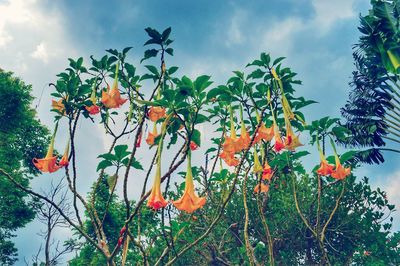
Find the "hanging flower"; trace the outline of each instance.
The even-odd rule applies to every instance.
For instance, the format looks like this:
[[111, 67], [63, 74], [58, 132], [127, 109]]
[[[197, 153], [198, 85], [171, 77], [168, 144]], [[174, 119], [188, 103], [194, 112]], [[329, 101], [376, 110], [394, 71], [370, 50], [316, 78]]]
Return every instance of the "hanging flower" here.
[[263, 171], [263, 168], [259, 160], [259, 159], [256, 148], [254, 148], [254, 162], [253, 171], [254, 173], [258, 173]]
[[[137, 148], [141, 146], [142, 136], [142, 130], [139, 134], [138, 138], [135, 145], [136, 145]], [[153, 142], [154, 144], [154, 141]]]
[[[240, 106], [240, 110], [241, 128], [241, 134], [239, 138], [235, 141], [235, 152], [239, 152], [245, 149], [249, 146], [251, 139], [250, 141], [250, 136], [246, 129], [245, 124], [243, 118], [243, 112], [241, 104]], [[231, 122], [232, 124], [233, 122], [233, 118]]]
[[161, 162], [160, 155], [161, 157], [161, 152], [159, 151], [157, 157], [158, 155], [157, 161], [156, 174], [155, 176], [153, 185], [150, 196], [148, 201], [147, 206], [155, 210], [166, 207], [168, 203], [164, 198], [161, 192]]
[[285, 143], [285, 147], [287, 150], [294, 151], [297, 147], [302, 146], [302, 145], [299, 140], [298, 136], [295, 135], [292, 128], [291, 124], [288, 117], [285, 116], [286, 134]]
[[69, 155], [70, 140], [68, 140], [63, 156], [59, 163], [59, 165], [63, 167], [68, 165], [69, 163], [68, 159]]
[[325, 157], [320, 147], [319, 142], [317, 139], [317, 144], [319, 152], [320, 158], [321, 161], [320, 166], [317, 170], [317, 174], [323, 176], [327, 176], [332, 174], [333, 172], [334, 166], [329, 164], [325, 158]]
[[257, 184], [254, 189], [254, 192], [257, 193], [267, 193], [269, 190], [269, 185], [267, 185], [262, 182], [258, 184]]
[[234, 153], [228, 153], [224, 151], [220, 154], [220, 156], [228, 166], [237, 166], [239, 164], [239, 160], [235, 158]]
[[194, 190], [194, 185], [191, 167], [191, 159], [190, 151], [189, 150], [187, 158], [188, 158], [188, 163], [185, 182], [185, 189], [184, 193], [181, 198], [175, 201], [173, 201], [174, 206], [178, 209], [182, 211], [184, 211], [188, 213], [191, 213], [198, 209], [203, 207], [206, 202], [206, 198], [204, 197], [198, 197], [195, 191]]
[[101, 100], [105, 107], [110, 108], [117, 108], [124, 104], [127, 100], [128, 99], [125, 99], [121, 98], [120, 93], [118, 87], [118, 78], [119, 62], [118, 64], [117, 62], [116, 67], [115, 77], [112, 89], [110, 89], [109, 85], [107, 85], [107, 89], [106, 91], [102, 90], [102, 98]]
[[148, 114], [149, 119], [154, 122], [156, 122], [160, 119], [166, 117], [166, 109], [162, 107], [155, 106], [151, 106], [153, 107], [150, 107]]
[[61, 99], [57, 101], [53, 100], [52, 101], [52, 109], [57, 111], [61, 114], [65, 115], [65, 107], [63, 101], [64, 100], [62, 97]]
[[97, 79], [96, 79], [93, 86], [91, 95], [90, 100], [92, 103], [93, 104], [89, 106], [85, 106], [85, 109], [90, 113], [88, 114], [94, 115], [100, 112], [100, 107], [96, 105], [97, 100], [96, 95], [96, 85]]
[[268, 128], [267, 128], [263, 122], [262, 122], [256, 133], [255, 140], [254, 138], [254, 143], [258, 143], [262, 140], [267, 141], [271, 141], [274, 136], [274, 127], [272, 126]]
[[57, 162], [57, 158], [58, 157], [53, 154], [54, 150], [54, 144], [56, 132], [57, 132], [58, 124], [57, 124], [54, 131], [52, 138], [50, 142], [46, 156], [43, 159], [39, 159], [35, 158], [32, 160], [35, 167], [42, 172], [46, 172], [51, 173], [56, 171], [62, 167], [63, 166], [58, 165]]
[[351, 171], [351, 168], [346, 168], [341, 165], [340, 160], [337, 154], [335, 154], [336, 167], [334, 171], [331, 174], [332, 177], [339, 180], [342, 180], [349, 175], [350, 175]]
[[190, 144], [190, 149], [193, 151], [198, 149], [198, 145], [193, 141], [191, 141]]
[[149, 132], [148, 136], [146, 140], [146, 143], [151, 146], [152, 145], [154, 145], [155, 141], [155, 139], [158, 135], [156, 122], [154, 122], [153, 128], [153, 132]]
[[265, 180], [271, 181], [272, 175], [273, 177], [274, 172], [270, 166], [267, 161], [265, 161], [262, 174], [262, 179]]
[[274, 150], [277, 152], [281, 151], [285, 146], [285, 145], [282, 140], [282, 138], [280, 134], [279, 129], [275, 121], [273, 126], [274, 128], [274, 142], [275, 140], [274, 146]]

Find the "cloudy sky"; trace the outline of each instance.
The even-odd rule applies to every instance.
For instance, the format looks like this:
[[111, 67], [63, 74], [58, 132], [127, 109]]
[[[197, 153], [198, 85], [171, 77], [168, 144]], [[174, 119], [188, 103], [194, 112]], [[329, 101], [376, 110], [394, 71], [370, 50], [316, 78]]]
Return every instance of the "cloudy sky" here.
[[[307, 109], [306, 116], [310, 120], [328, 115], [339, 116], [339, 110], [346, 101], [349, 90], [348, 84], [353, 68], [351, 48], [359, 36], [357, 29], [360, 13], [365, 14], [369, 7], [369, 0], [301, 0], [213, 1], [209, 0], [189, 1], [180, 0], [162, 1], [151, 0], [133, 1], [23, 0], [0, 0], [0, 68], [12, 71], [32, 86], [39, 119], [52, 128], [52, 117], [49, 112], [50, 103], [48, 83], [55, 80], [55, 75], [66, 67], [68, 57], [76, 58], [82, 55], [87, 60], [91, 54], [97, 57], [103, 55], [105, 49], [133, 46], [131, 59], [137, 64], [144, 53], [143, 44], [147, 38], [144, 29], [148, 26], [162, 30], [171, 25], [175, 56], [167, 61], [167, 65], [176, 65], [180, 67], [178, 74], [193, 77], [202, 74], [210, 74], [217, 85], [224, 83], [233, 70], [243, 70], [245, 65], [263, 52], [270, 52], [272, 57], [285, 56], [287, 65], [291, 66], [303, 82], [296, 92], [321, 103]], [[364, 167], [357, 172], [360, 177], [365, 175], [370, 177], [372, 183], [385, 189], [393, 203], [399, 203], [400, 175], [399, 157], [395, 154], [387, 154], [387, 162], [380, 166]], [[83, 178], [95, 175], [96, 154], [103, 153], [107, 142], [102, 136], [102, 129], [82, 123], [77, 147], [86, 147], [78, 153], [84, 158], [82, 164], [94, 167], [82, 167], [82, 188], [91, 184]], [[36, 234], [39, 230], [39, 223], [35, 222], [17, 233], [21, 235], [16, 239], [21, 259], [25, 256], [29, 259], [38, 247], [33, 241], [39, 243], [40, 239]], [[43, 175], [35, 180], [33, 186], [37, 188], [45, 188], [51, 178], [61, 178], [56, 175]], [[61, 131], [58, 147], [61, 151], [65, 144], [61, 137], [66, 135]], [[308, 158], [318, 162], [317, 155]], [[59, 231], [57, 235], [65, 235], [65, 231]], [[398, 221], [395, 226], [400, 229]]]

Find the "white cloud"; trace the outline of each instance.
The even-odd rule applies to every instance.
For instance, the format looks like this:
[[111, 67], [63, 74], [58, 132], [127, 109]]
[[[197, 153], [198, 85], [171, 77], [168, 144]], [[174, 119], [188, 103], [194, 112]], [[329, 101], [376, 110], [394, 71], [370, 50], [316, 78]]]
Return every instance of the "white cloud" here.
[[341, 20], [351, 18], [355, 16], [355, 12], [353, 11], [354, 0], [334, 0], [336, 1], [328, 0], [313, 0], [312, 2], [316, 15], [312, 23], [317, 27], [324, 32], [328, 31], [332, 25]]
[[41, 42], [38, 46], [37, 44], [36, 50], [32, 53], [31, 54], [32, 57], [38, 59], [42, 60], [44, 63], [48, 63], [49, 56], [46, 45], [44, 42]]

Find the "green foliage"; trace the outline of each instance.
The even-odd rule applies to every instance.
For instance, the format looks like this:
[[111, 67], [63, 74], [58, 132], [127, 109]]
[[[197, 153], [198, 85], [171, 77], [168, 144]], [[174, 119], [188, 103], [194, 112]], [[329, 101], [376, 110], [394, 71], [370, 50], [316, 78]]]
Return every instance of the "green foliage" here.
[[[0, 168], [13, 173], [16, 179], [25, 186], [29, 186], [29, 174], [37, 174], [38, 172], [32, 163], [32, 158], [40, 158], [44, 155], [48, 138], [48, 131], [35, 117], [35, 112], [31, 107], [32, 102], [31, 87], [23, 83], [20, 79], [13, 77], [11, 72], [6, 72], [0, 69]], [[23, 227], [34, 218], [33, 203], [27, 201], [27, 194], [16, 188], [4, 176], [0, 176], [0, 264], [12, 264], [16, 259], [17, 250], [9, 239], [14, 236], [14, 232], [19, 228]]]

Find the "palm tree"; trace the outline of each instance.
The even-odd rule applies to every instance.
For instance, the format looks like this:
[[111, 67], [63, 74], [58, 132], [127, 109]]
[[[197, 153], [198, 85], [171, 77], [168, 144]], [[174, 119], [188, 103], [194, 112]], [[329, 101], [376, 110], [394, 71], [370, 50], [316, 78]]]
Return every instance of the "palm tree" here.
[[367, 16], [360, 17], [360, 25], [359, 29], [362, 34], [354, 48], [353, 56], [355, 61], [356, 69], [353, 73], [353, 79], [350, 85], [352, 89], [345, 107], [340, 110], [346, 121], [344, 125], [353, 133], [343, 142], [346, 146], [367, 148], [358, 152], [357, 158], [360, 162], [371, 163], [380, 163], [384, 161], [381, 151], [386, 150], [400, 153], [400, 82], [400, 32], [399, 28], [400, 0], [371, 0], [372, 8]]

